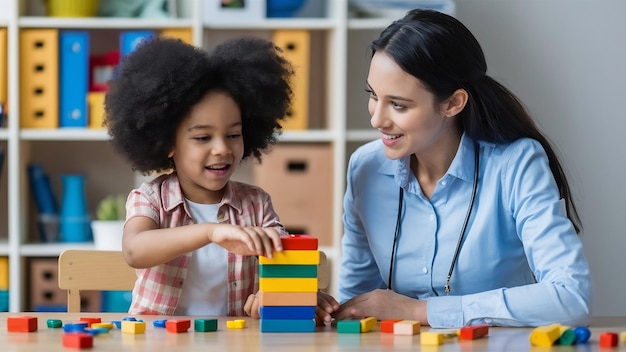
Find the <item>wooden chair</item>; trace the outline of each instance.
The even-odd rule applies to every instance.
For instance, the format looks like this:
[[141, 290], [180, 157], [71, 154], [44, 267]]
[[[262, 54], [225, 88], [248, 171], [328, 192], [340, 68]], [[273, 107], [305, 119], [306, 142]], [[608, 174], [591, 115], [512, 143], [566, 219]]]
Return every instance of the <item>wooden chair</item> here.
[[[72, 313], [81, 312], [81, 304], [80, 292], [86, 290], [132, 290], [137, 279], [135, 269], [128, 266], [120, 251], [87, 250], [79, 250], [69, 249], [62, 252], [58, 261], [58, 282], [59, 288], [67, 290], [68, 296], [68, 312]], [[323, 251], [319, 251], [320, 261], [318, 268], [318, 289], [323, 290], [328, 290], [330, 273], [327, 257]]]
[[132, 290], [136, 281], [137, 277], [134, 269], [127, 265], [121, 251], [87, 250], [78, 250], [68, 249], [61, 253], [58, 260], [58, 282], [59, 288], [67, 290], [68, 296], [68, 312], [72, 313], [81, 312], [81, 291], [86, 290]]

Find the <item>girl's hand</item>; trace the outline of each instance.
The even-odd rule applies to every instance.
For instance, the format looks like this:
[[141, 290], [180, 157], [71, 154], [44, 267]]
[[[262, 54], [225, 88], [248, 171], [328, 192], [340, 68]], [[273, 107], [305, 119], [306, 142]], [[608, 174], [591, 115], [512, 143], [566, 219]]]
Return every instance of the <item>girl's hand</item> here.
[[260, 309], [259, 300], [256, 294], [251, 294], [247, 299], [244, 305], [244, 312], [249, 316], [253, 318], [259, 319], [260, 317]]
[[275, 228], [249, 227], [225, 224], [212, 224], [213, 232], [208, 234], [210, 241], [219, 245], [226, 249], [230, 252], [241, 255], [259, 255], [271, 258], [274, 251], [282, 251], [282, 245], [279, 233]]
[[332, 323], [332, 314], [336, 312], [340, 307], [339, 303], [335, 299], [335, 298], [328, 294], [320, 291], [318, 291], [317, 297], [317, 303], [315, 320], [317, 326], [321, 326], [327, 323]]

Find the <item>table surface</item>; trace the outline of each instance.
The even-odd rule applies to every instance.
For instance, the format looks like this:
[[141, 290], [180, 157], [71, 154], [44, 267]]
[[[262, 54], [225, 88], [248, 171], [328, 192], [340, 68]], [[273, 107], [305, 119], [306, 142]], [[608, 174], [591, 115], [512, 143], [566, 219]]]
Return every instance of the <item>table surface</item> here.
[[[318, 327], [315, 333], [260, 333], [259, 328], [259, 320], [250, 318], [218, 317], [218, 330], [214, 332], [193, 332], [193, 320], [203, 317], [170, 317], [170, 319], [191, 319], [191, 327], [187, 333], [169, 333], [163, 328], [155, 328], [151, 322], [165, 318], [157, 316], [134, 316], [146, 322], [146, 332], [142, 334], [123, 333], [118, 329], [113, 329], [109, 333], [95, 336], [93, 350], [98, 351], [166, 351], [171, 350], [204, 351], [208, 349], [220, 351], [315, 351], [368, 351], [395, 350], [430, 351], [537, 351], [593, 351], [600, 350], [598, 343], [600, 333], [609, 331], [619, 333], [626, 330], [626, 317], [595, 317], [590, 327], [592, 334], [588, 343], [574, 346], [554, 346], [550, 348], [532, 347], [528, 341], [532, 328], [514, 328], [492, 327], [487, 337], [471, 341], [455, 340], [439, 346], [420, 346], [420, 335], [403, 336], [380, 332], [378, 324], [372, 331], [359, 334], [337, 333], [335, 326]], [[119, 320], [128, 315], [121, 313], [0, 313], [0, 350], [8, 352], [17, 351], [38, 351], [63, 350], [62, 341], [63, 329], [48, 329], [46, 319], [60, 319], [65, 324], [79, 321], [80, 317], [100, 317], [104, 323]], [[7, 332], [7, 317], [18, 315], [36, 316], [38, 320], [38, 332]], [[226, 329], [226, 320], [246, 319], [246, 329]], [[619, 347], [604, 351], [626, 351], [626, 343], [620, 342]], [[429, 331], [430, 327], [422, 327], [421, 331]]]

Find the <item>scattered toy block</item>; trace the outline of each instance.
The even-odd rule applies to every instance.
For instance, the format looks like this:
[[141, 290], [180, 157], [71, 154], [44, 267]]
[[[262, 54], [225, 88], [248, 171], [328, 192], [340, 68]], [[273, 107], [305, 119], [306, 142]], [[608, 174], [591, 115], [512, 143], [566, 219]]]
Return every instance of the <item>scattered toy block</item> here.
[[257, 296], [260, 306], [317, 306], [317, 292], [270, 292], [258, 291]]
[[573, 330], [568, 327], [570, 326], [560, 326], [560, 336], [555, 343], [559, 345], [572, 345], [575, 343], [576, 339], [576, 335]]
[[85, 329], [85, 332], [89, 334], [94, 336], [107, 333], [109, 332], [109, 329], [105, 328], [92, 328], [94, 327]]
[[115, 327], [113, 323], [92, 323], [91, 326], [91, 328], [103, 328], [109, 330], [114, 328]]
[[242, 319], [239, 319], [235, 320], [230, 320], [226, 322], [228, 324], [226, 324], [228, 329], [242, 329], [246, 327], [246, 321]]
[[187, 319], [183, 319], [185, 320], [167, 320], [166, 323], [166, 329], [168, 332], [175, 333], [180, 333], [187, 332], [189, 329], [191, 325], [191, 321]]
[[153, 326], [159, 328], [166, 328], [166, 325], [167, 319], [161, 319], [157, 320], [154, 320], [153, 322]]
[[414, 335], [420, 333], [421, 325], [419, 321], [407, 320], [403, 320], [396, 322], [393, 326], [394, 328], [393, 333], [396, 335]]
[[273, 277], [276, 278], [317, 278], [317, 273], [318, 265], [265, 265], [261, 264], [259, 267], [259, 277], [269, 278]]
[[93, 348], [93, 336], [87, 333], [71, 332], [73, 333], [64, 333], [62, 339], [62, 346], [70, 348], [76, 348], [80, 349], [85, 348]]
[[145, 333], [146, 329], [146, 323], [142, 321], [143, 322], [135, 321], [122, 321], [121, 327], [122, 333], [141, 334]]
[[79, 321], [88, 323], [88, 327], [91, 327], [93, 323], [101, 323], [101, 318], [97, 317], [83, 317], [79, 318]]
[[316, 306], [260, 306], [260, 319], [277, 319], [290, 320], [311, 319], [315, 319], [315, 314]]
[[603, 332], [599, 337], [599, 346], [602, 348], [609, 348], [616, 347], [618, 344], [618, 337], [617, 333], [611, 332]]
[[402, 319], [390, 319], [386, 320], [382, 320], [380, 323], [380, 331], [382, 332], [389, 333], [393, 333], [394, 331], [394, 324], [397, 322], [402, 321]]
[[289, 234], [291, 235], [281, 237], [281, 242], [284, 250], [314, 250], [318, 249], [318, 240], [317, 238], [307, 234]]
[[320, 256], [318, 250], [284, 250], [280, 252], [274, 252], [271, 259], [267, 257], [263, 256], [259, 256], [259, 264], [278, 265], [292, 264], [299, 265], [318, 265]]
[[9, 316], [7, 319], [7, 331], [12, 332], [33, 332], [37, 331], [37, 326], [38, 322], [37, 317], [31, 316]]
[[529, 339], [531, 344], [537, 346], [545, 347], [549, 347], [553, 345], [561, 335], [560, 324], [552, 324], [552, 325], [536, 327], [531, 333]]
[[620, 334], [620, 339], [622, 343], [626, 343], [626, 331], [622, 332]]
[[462, 327], [459, 331], [458, 335], [460, 339], [471, 340], [480, 338], [488, 335], [489, 325], [485, 324], [476, 324]]
[[441, 345], [444, 343], [445, 339], [445, 334], [443, 333], [426, 331], [428, 332], [425, 332], [421, 333], [420, 340], [420, 344], [422, 345], [435, 346]]
[[70, 323], [63, 325], [63, 328], [64, 332], [68, 333], [73, 332], [84, 332], [87, 327], [88, 327], [88, 323], [86, 322], [77, 322], [73, 323]]
[[259, 290], [266, 292], [318, 292], [318, 278], [259, 278]]
[[361, 333], [361, 318], [352, 318], [350, 319], [346, 319], [337, 321], [337, 332], [340, 333]]
[[117, 320], [113, 320], [112, 322], [115, 326], [117, 329], [121, 329], [121, 321]]
[[591, 334], [590, 330], [586, 327], [581, 327], [576, 327], [574, 330], [575, 336], [576, 334], [576, 339], [575, 343], [577, 344], [586, 343], [589, 339], [591, 335]]
[[47, 322], [47, 327], [50, 328], [61, 328], [63, 325], [62, 321], [58, 319], [48, 319]]
[[214, 318], [209, 318], [211, 319], [195, 319], [194, 322], [194, 329], [195, 331], [204, 332], [210, 332], [217, 331], [218, 321], [218, 320]]
[[376, 318], [372, 317], [367, 317], [360, 320], [360, 325], [361, 333], [367, 332], [371, 330], [376, 326], [377, 320]]
[[313, 319], [307, 320], [294, 320], [272, 319], [260, 319], [260, 331], [263, 332], [315, 332], [315, 322]]

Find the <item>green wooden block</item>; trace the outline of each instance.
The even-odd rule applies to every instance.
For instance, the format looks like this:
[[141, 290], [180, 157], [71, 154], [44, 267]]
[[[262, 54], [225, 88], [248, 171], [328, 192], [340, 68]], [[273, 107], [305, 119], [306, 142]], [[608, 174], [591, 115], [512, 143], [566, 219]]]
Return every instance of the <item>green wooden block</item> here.
[[259, 276], [267, 278], [313, 278], [317, 277], [317, 265], [265, 265], [261, 264], [259, 267]]
[[217, 331], [217, 319], [213, 318], [209, 318], [211, 319], [195, 319], [194, 322], [194, 330], [200, 332], [210, 332]]
[[361, 333], [361, 321], [359, 320], [341, 320], [337, 322], [337, 332], [340, 333]]

